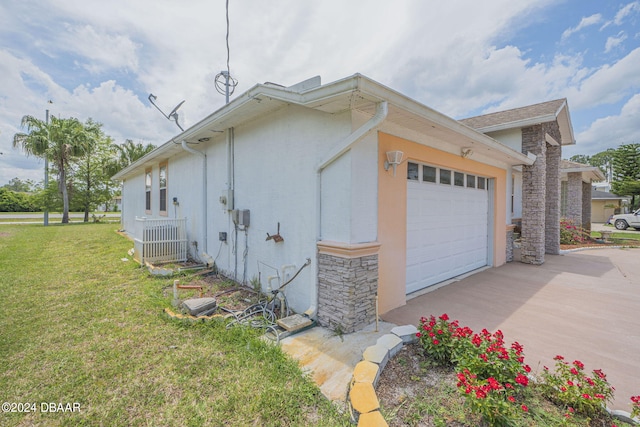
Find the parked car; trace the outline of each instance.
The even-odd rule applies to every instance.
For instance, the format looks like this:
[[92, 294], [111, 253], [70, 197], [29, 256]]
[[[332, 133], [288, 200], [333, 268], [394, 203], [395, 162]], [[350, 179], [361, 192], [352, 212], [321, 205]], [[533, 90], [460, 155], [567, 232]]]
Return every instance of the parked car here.
[[609, 220], [614, 225], [616, 229], [620, 230], [624, 230], [630, 227], [640, 230], [640, 208], [632, 213], [628, 214], [623, 214], [615, 215]]

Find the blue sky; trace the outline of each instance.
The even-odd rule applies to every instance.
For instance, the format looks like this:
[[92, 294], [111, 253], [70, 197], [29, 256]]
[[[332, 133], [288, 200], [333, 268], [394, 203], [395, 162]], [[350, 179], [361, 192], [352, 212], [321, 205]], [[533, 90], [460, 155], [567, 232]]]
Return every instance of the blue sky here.
[[[443, 0], [368, 1], [230, 0], [230, 70], [239, 83], [236, 95], [257, 84], [268, 81], [289, 85], [318, 74], [327, 83], [359, 72], [457, 119], [564, 97], [568, 99], [577, 145], [563, 149], [563, 155], [592, 154], [623, 143], [640, 142], [640, 1], [534, 0], [447, 1]], [[14, 177], [41, 181], [43, 163], [10, 147], [14, 133], [20, 132], [20, 118], [27, 114], [44, 118], [47, 107], [56, 116], [102, 121], [105, 131], [120, 143], [126, 139], [160, 145], [178, 131], [147, 101], [148, 93], [156, 94], [158, 106], [169, 112], [180, 101], [187, 100], [180, 110], [180, 122], [188, 127], [224, 104], [224, 98], [215, 91], [214, 76], [226, 67], [225, 0], [191, 0], [185, 3], [167, 0], [67, 0], [60, 2], [37, 0], [4, 0], [0, 7], [0, 153], [0, 186]]]

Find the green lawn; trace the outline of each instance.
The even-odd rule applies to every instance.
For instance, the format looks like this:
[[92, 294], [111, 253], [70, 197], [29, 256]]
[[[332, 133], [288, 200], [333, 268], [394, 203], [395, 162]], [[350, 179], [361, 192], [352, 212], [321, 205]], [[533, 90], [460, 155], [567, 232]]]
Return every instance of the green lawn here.
[[[114, 224], [76, 224], [67, 226], [7, 225], [0, 227], [0, 385], [0, 402], [36, 403], [36, 413], [0, 413], [0, 426], [27, 425], [183, 426], [220, 425], [238, 426], [249, 425], [347, 425], [349, 420], [321, 396], [318, 389], [281, 350], [259, 340], [252, 331], [237, 329], [227, 331], [219, 321], [190, 326], [167, 318], [161, 311], [169, 304], [162, 291], [172, 280], [152, 278], [132, 261], [121, 261], [133, 244], [116, 233]], [[42, 413], [42, 402], [80, 404], [80, 413]]]

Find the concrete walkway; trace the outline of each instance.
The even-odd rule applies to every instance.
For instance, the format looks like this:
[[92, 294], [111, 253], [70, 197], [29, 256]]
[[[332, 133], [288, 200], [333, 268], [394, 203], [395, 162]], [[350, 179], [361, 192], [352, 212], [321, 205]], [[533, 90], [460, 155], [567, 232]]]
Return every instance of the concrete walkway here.
[[535, 372], [554, 365], [553, 357], [560, 354], [570, 361], [581, 359], [587, 372], [601, 368], [617, 391], [609, 408], [631, 411], [630, 396], [640, 395], [640, 249], [596, 249], [554, 256], [546, 255], [546, 262], [540, 266], [527, 265], [516, 262], [481, 272], [449, 285], [409, 300], [406, 305], [382, 315], [383, 320], [399, 325], [410, 324], [417, 325], [420, 317], [445, 313], [476, 331], [486, 328], [491, 331], [502, 329], [507, 342], [517, 341], [524, 346], [525, 360]]
[[302, 369], [311, 376], [325, 397], [334, 402], [340, 404], [346, 403], [347, 391], [356, 364], [363, 359], [363, 352], [367, 347], [375, 345], [378, 338], [390, 332], [396, 325], [380, 321], [376, 332], [376, 325], [372, 324], [360, 331], [339, 336], [329, 329], [318, 327], [287, 337], [281, 341], [281, 346], [284, 351], [299, 362]]

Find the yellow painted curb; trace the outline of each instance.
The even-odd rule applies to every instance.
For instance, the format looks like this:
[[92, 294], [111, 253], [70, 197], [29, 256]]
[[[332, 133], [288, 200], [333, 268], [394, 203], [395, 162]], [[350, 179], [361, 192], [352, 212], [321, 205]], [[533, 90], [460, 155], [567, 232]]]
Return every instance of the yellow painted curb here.
[[358, 421], [358, 427], [388, 427], [388, 424], [380, 412], [376, 410], [372, 412], [361, 414]]
[[349, 393], [351, 404], [354, 410], [361, 414], [368, 413], [379, 409], [379, 402], [372, 383], [355, 383]]

